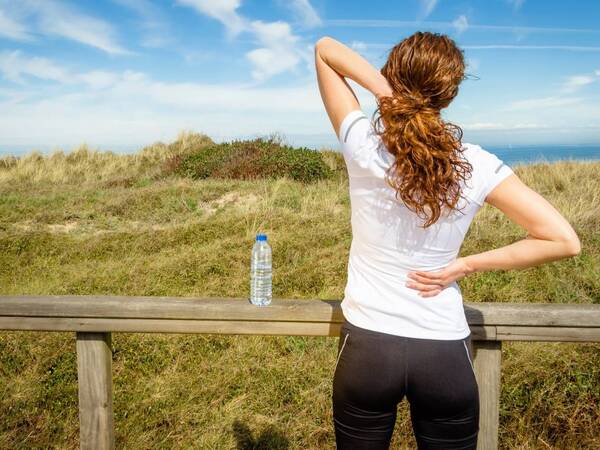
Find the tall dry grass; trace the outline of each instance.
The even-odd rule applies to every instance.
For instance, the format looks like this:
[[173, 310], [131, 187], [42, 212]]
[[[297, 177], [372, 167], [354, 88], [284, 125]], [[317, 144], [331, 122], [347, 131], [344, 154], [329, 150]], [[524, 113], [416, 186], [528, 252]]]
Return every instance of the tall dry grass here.
[[207, 135], [190, 132], [181, 132], [175, 142], [168, 144], [158, 142], [146, 147], [134, 154], [118, 154], [111, 151], [92, 150], [86, 145], [82, 145], [73, 151], [65, 154], [63, 150], [55, 150], [48, 157], [36, 150], [22, 157], [6, 156], [0, 158], [0, 184], [24, 186], [33, 186], [43, 183], [55, 184], [59, 183], [87, 185], [94, 184], [106, 185], [115, 184], [129, 185], [134, 181], [144, 177], [153, 179], [159, 177], [163, 171], [163, 164], [174, 156], [188, 154], [214, 143]]

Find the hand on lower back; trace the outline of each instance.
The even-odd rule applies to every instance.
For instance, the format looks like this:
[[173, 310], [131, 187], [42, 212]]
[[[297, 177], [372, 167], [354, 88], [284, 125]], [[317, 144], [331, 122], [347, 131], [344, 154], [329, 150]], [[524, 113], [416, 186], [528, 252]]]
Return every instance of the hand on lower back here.
[[407, 287], [417, 290], [422, 297], [431, 297], [438, 294], [450, 284], [464, 277], [473, 271], [468, 265], [464, 258], [458, 258], [443, 269], [435, 272], [417, 271], [409, 272], [408, 275]]

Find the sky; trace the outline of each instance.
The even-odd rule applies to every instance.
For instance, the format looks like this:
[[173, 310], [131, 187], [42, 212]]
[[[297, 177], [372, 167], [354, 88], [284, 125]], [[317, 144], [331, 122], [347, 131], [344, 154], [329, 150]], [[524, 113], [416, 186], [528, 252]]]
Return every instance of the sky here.
[[[314, 43], [322, 36], [331, 36], [358, 52], [379, 69], [394, 45], [417, 30], [448, 34], [464, 51], [469, 79], [462, 81], [459, 94], [443, 113], [443, 118], [462, 127], [465, 141], [488, 145], [600, 144], [600, 2], [593, 0], [573, 2], [553, 0], [407, 0], [403, 1], [261, 0], [0, 0], [0, 154], [28, 150], [71, 149], [83, 143], [102, 150], [133, 151], [158, 141], [172, 142], [182, 130], [205, 133], [217, 142], [277, 134], [291, 145], [340, 149], [321, 100], [314, 71]], [[371, 117], [376, 107], [374, 96], [350, 80], [364, 111]]]

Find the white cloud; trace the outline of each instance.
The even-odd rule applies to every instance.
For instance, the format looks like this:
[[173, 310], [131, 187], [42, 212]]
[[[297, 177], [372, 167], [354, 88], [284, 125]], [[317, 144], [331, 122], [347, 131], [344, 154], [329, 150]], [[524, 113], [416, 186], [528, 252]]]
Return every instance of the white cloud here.
[[322, 21], [320, 17], [308, 0], [292, 0], [288, 2], [285, 2], [300, 18], [305, 25], [309, 27], [313, 27], [322, 25]]
[[264, 22], [259, 20], [251, 21], [251, 29], [262, 44], [266, 46], [276, 46], [287, 47], [293, 45], [298, 41], [298, 37], [292, 34], [290, 25], [287, 23], [282, 21], [270, 22]]
[[119, 77], [114, 73], [100, 70], [78, 73], [60, 65], [53, 61], [46, 58], [26, 56], [19, 50], [0, 52], [0, 72], [5, 79], [20, 84], [27, 84], [28, 79], [35, 78], [41, 80], [53, 81], [64, 85], [79, 84], [83, 84], [92, 89], [102, 89], [113, 85], [118, 81]]
[[9, 17], [4, 11], [0, 9], [0, 36], [19, 41], [27, 41], [32, 39], [24, 25], [20, 23], [13, 18]]
[[[112, 83], [102, 91], [79, 89], [77, 93], [66, 93], [24, 102], [0, 102], [0, 139], [2, 143], [22, 144], [73, 145], [83, 142], [108, 144], [112, 143], [138, 145], [152, 142], [158, 139], [171, 140], [184, 128], [206, 133], [215, 139], [229, 139], [241, 135], [251, 136], [270, 133], [276, 130], [289, 130], [293, 133], [332, 133], [314, 82], [278, 88], [262, 88], [236, 84], [174, 83], [157, 81], [142, 73], [127, 71], [119, 74], [107, 74], [107, 83]], [[74, 74], [74, 79], [82, 79], [83, 75]], [[17, 98], [18, 93], [11, 93], [12, 98]], [[35, 134], [30, 132], [35, 123]]]
[[300, 59], [297, 55], [284, 51], [277, 51], [276, 49], [266, 48], [258, 48], [247, 53], [246, 56], [249, 61], [253, 64], [254, 68], [252, 72], [252, 76], [255, 80], [262, 81], [269, 78], [274, 75], [293, 69], [299, 63]]
[[47, 59], [39, 57], [28, 58], [23, 56], [19, 50], [9, 52], [5, 51], [0, 53], [0, 71], [6, 79], [18, 83], [24, 83], [23, 75], [40, 79], [67, 83], [70, 77], [64, 69], [53, 62]]
[[80, 13], [68, 7], [64, 4], [49, 0], [24, 0], [24, 6], [37, 16], [39, 29], [45, 34], [56, 35], [97, 48], [110, 54], [126, 54], [131, 53], [116, 42], [114, 30], [110, 24], [97, 18]]
[[237, 11], [241, 4], [240, 0], [221, 0], [217, 1], [211, 0], [177, 0], [178, 4], [191, 7], [200, 13], [213, 18], [219, 21], [226, 27], [228, 38], [232, 39], [247, 28], [246, 21]]
[[207, 0], [177, 0], [180, 4], [192, 7], [197, 11], [210, 17], [217, 19], [227, 27], [230, 37], [243, 32], [248, 32], [253, 34], [262, 46], [246, 53], [245, 56], [252, 66], [251, 74], [254, 80], [261, 82], [275, 75], [295, 69], [301, 61], [309, 61], [313, 50], [299, 45], [300, 38], [294, 34], [289, 24], [284, 21], [266, 22], [259, 20], [249, 20], [236, 12], [240, 4], [240, 0], [228, 0], [221, 2], [214, 2]]
[[567, 93], [572, 93], [578, 90], [587, 85], [600, 81], [600, 70], [596, 70], [591, 74], [577, 75], [573, 75], [567, 78], [565, 82], [562, 87], [562, 92]]
[[423, 11], [424, 17], [426, 17], [432, 13], [432, 12], [435, 8], [437, 4], [438, 0], [420, 0], [421, 6]]
[[318, 93], [313, 84], [295, 87], [273, 88], [259, 88], [236, 84], [173, 83], [158, 81], [153, 80], [145, 74], [136, 72], [125, 72], [109, 93], [104, 95], [113, 95], [118, 98], [136, 102], [146, 98], [156, 105], [170, 107], [180, 110], [200, 110], [205, 113], [211, 113], [217, 111], [225, 113], [230, 112], [231, 105], [235, 105], [236, 110], [247, 112], [274, 112], [289, 111], [291, 104], [299, 111], [312, 112], [323, 108], [318, 101]]
[[[64, 85], [83, 84], [92, 89], [81, 88], [76, 94], [67, 94], [68, 98], [95, 99], [90, 103], [92, 107], [97, 100], [96, 95], [101, 95], [102, 101], [134, 99], [144, 104], [144, 98], [160, 105], [183, 109], [190, 108], [206, 108], [206, 111], [220, 110], [224, 112], [229, 111], [232, 104], [236, 104], [236, 110], [249, 111], [289, 110], [291, 104], [295, 110], [312, 112], [323, 110], [315, 80], [301, 86], [278, 88], [256, 87], [252, 83], [242, 84], [231, 83], [220, 84], [171, 82], [156, 81], [144, 73], [135, 71], [112, 72], [100, 70], [81, 72], [68, 69], [49, 59], [36, 57], [27, 57], [17, 50], [10, 52], [0, 52], [0, 72], [8, 79], [22, 83], [25, 76], [54, 81]], [[108, 88], [100, 94], [94, 91], [100, 88]]]
[[596, 81], [598, 79], [594, 76], [586, 75], [575, 75], [569, 77], [563, 86], [563, 91], [568, 93], [577, 91], [580, 88]]
[[[173, 140], [181, 129], [190, 129], [206, 133], [216, 140], [245, 136], [250, 137], [275, 131], [331, 137], [331, 142], [335, 144], [335, 138], [321, 101], [314, 73], [301, 83], [273, 88], [258, 86], [254, 83], [192, 83], [159, 81], [144, 73], [133, 71], [111, 72], [100, 70], [81, 72], [49, 59], [29, 57], [18, 51], [0, 53], [0, 72], [24, 83], [0, 92], [0, 143], [28, 145], [75, 145], [81, 142], [137, 146], [157, 140]], [[376, 108], [372, 94], [357, 86], [356, 91], [364, 110]], [[51, 89], [34, 84], [34, 77], [57, 82]], [[273, 37], [267, 31], [262, 38]]]
[[571, 97], [549, 96], [550, 97], [528, 99], [516, 101], [509, 104], [505, 109], [509, 111], [520, 110], [526, 110], [550, 108], [560, 107], [573, 105], [582, 103], [582, 98], [576, 97]]
[[291, 28], [288, 23], [281, 21], [265, 23], [259, 20], [250, 22], [250, 29], [264, 47], [258, 48], [246, 53], [246, 57], [252, 64], [254, 68], [252, 72], [253, 78], [258, 81], [263, 81], [275, 75], [294, 69], [301, 60], [301, 50], [295, 48], [299, 38], [293, 34]]
[[90, 88], [95, 89], [101, 89], [109, 87], [113, 85], [117, 82], [119, 78], [116, 74], [111, 72], [98, 70], [88, 72], [84, 73], [78, 75], [75, 79], [87, 84]]
[[469, 26], [467, 18], [465, 15], [460, 15], [452, 22], [458, 34], [460, 34], [467, 30]]

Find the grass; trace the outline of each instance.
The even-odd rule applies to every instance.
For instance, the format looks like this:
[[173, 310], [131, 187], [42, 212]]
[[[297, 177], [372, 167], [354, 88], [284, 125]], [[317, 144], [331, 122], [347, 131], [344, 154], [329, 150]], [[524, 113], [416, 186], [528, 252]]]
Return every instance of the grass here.
[[[58, 152], [48, 158], [35, 153], [20, 159], [0, 159], [0, 294], [92, 294], [244, 297], [248, 290], [250, 249], [256, 232], [266, 232], [273, 248], [274, 268], [273, 293], [275, 297], [342, 299], [351, 234], [347, 178], [340, 154], [325, 150], [323, 158], [335, 176], [306, 184], [285, 176], [278, 179], [192, 179], [175, 175], [167, 161], [213, 144], [209, 137], [187, 133], [170, 145], [157, 143], [132, 156], [81, 149], [67, 156]], [[334, 449], [330, 394], [338, 339], [315, 337], [186, 335], [114, 333], [112, 344], [116, 441], [119, 448], [285, 449]], [[600, 448], [600, 345], [591, 343], [507, 342], [503, 345], [500, 449]], [[459, 282], [466, 301], [600, 303], [600, 200], [599, 162], [566, 161], [513, 167], [519, 176], [556, 206], [575, 227], [584, 247], [577, 257], [519, 271], [477, 273]], [[78, 448], [77, 385], [74, 333], [0, 332], [0, 448]], [[460, 254], [483, 251], [524, 237], [525, 233], [487, 205], [476, 215]], [[406, 402], [401, 402], [392, 448], [416, 448]]]

